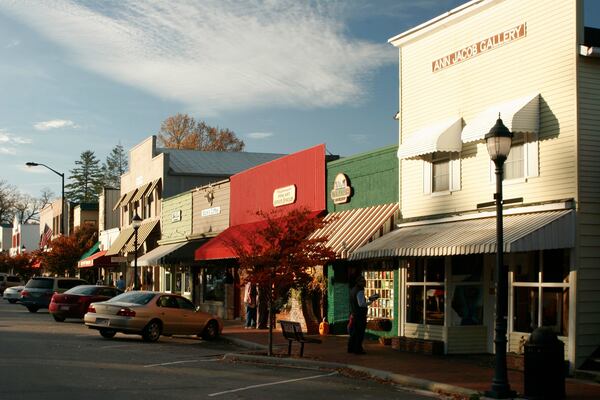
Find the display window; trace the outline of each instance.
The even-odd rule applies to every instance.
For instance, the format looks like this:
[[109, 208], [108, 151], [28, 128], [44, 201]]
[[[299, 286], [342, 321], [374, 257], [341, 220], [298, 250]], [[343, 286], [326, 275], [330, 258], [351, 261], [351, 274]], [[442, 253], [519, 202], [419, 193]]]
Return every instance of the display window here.
[[483, 255], [467, 255], [465, 256], [453, 256], [451, 259], [451, 274], [450, 278], [452, 295], [451, 300], [450, 324], [453, 326], [483, 325], [483, 290], [482, 285], [483, 259]]
[[365, 296], [368, 297], [375, 294], [379, 294], [379, 298], [369, 306], [368, 313], [368, 319], [381, 318], [393, 319], [394, 301], [394, 270], [378, 270], [376, 271], [365, 271], [364, 276], [366, 281], [365, 290]]
[[202, 278], [203, 294], [203, 301], [218, 301], [225, 302], [225, 285], [227, 278], [227, 270], [220, 268], [216, 269], [204, 269]]
[[412, 260], [407, 264], [406, 289], [406, 322], [411, 323], [433, 325], [444, 325], [445, 291], [445, 264], [443, 256], [433, 258], [417, 258]]
[[539, 326], [550, 327], [558, 336], [568, 336], [569, 302], [569, 250], [563, 249], [518, 254], [514, 256], [512, 291], [512, 330], [516, 332], [531, 332]]

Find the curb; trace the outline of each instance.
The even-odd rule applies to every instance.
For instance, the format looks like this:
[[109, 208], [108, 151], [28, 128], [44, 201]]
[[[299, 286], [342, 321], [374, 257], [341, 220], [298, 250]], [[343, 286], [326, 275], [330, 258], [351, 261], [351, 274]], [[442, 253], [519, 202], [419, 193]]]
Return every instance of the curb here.
[[[381, 370], [356, 365], [333, 362], [319, 361], [307, 359], [284, 358], [235, 353], [227, 353], [222, 360], [231, 361], [237, 361], [256, 362], [265, 364], [298, 367], [313, 369], [331, 369], [336, 370], [349, 369], [356, 372], [362, 373], [374, 378], [390, 381], [409, 388], [428, 391], [436, 393], [450, 394], [468, 398], [478, 396], [482, 396], [480, 392], [474, 390], [461, 387], [389, 372]], [[223, 335], [223, 338], [239, 346], [254, 350], [267, 350], [267, 346]]]

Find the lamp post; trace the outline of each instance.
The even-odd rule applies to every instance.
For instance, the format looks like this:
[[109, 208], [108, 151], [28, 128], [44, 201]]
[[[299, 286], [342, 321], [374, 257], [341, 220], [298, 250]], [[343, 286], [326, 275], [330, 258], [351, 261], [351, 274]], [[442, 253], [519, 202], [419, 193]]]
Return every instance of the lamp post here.
[[138, 251], [138, 230], [141, 225], [142, 220], [136, 212], [132, 220], [132, 226], [134, 230], [134, 277], [133, 290], [139, 290], [138, 281], [138, 269], [137, 265]]
[[64, 225], [65, 212], [64, 211], [65, 205], [64, 190], [65, 186], [64, 181], [64, 173], [61, 173], [46, 165], [41, 163], [29, 162], [25, 163], [29, 167], [38, 166], [42, 166], [50, 170], [61, 177], [61, 212], [60, 229], [60, 233], [64, 235], [65, 234]]
[[491, 388], [485, 395], [489, 397], [501, 399], [514, 397], [516, 393], [510, 389], [508, 378], [506, 361], [507, 331], [508, 274], [503, 259], [503, 216], [502, 212], [503, 202], [502, 193], [503, 165], [510, 151], [513, 135], [503, 123], [499, 115], [496, 123], [485, 137], [488, 152], [495, 165], [496, 183], [496, 192], [494, 196], [496, 204], [496, 230], [497, 238], [496, 261], [496, 303], [495, 336], [494, 340], [495, 348], [495, 368]]

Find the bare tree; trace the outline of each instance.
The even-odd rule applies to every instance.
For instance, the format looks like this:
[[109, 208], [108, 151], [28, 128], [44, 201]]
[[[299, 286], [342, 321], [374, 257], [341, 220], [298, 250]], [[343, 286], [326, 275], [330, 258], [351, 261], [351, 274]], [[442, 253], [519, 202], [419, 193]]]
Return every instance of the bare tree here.
[[245, 145], [243, 141], [237, 137], [233, 131], [210, 126], [203, 121], [198, 121], [186, 114], [177, 114], [167, 118], [162, 122], [160, 131], [158, 137], [162, 146], [170, 148], [210, 151], [243, 151]]
[[36, 198], [28, 194], [18, 194], [14, 206], [14, 213], [20, 223], [26, 223], [32, 221], [39, 221], [39, 213], [45, 206], [51, 202], [54, 197], [54, 193], [47, 187], [42, 189], [40, 196]]
[[5, 180], [0, 180], [0, 223], [5, 224], [11, 224], [14, 216], [14, 207], [18, 196], [18, 192], [17, 188], [13, 185], [8, 184]]

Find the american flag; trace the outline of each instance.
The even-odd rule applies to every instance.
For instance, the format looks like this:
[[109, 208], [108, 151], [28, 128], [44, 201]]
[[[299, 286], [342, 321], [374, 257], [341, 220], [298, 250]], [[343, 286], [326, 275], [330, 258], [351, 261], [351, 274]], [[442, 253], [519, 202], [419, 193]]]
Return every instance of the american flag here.
[[45, 225], [44, 231], [40, 239], [40, 248], [44, 248], [48, 246], [50, 243], [53, 232], [51, 228], [48, 227], [48, 225]]

